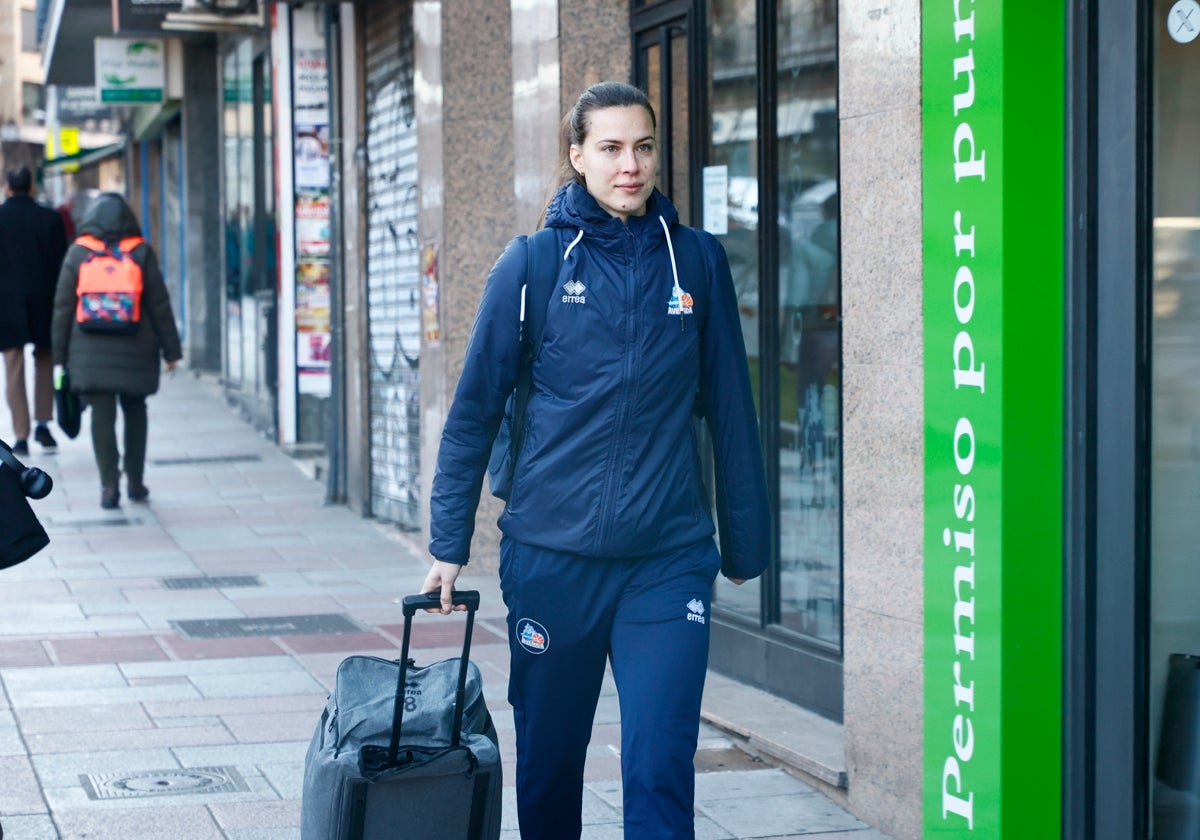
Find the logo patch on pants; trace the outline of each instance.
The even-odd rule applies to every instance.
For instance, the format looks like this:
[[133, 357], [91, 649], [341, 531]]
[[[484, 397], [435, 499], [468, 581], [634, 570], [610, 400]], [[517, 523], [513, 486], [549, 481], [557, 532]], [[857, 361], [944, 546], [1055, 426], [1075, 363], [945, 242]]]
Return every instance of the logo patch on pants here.
[[687, 603], [688, 613], [685, 615], [688, 621], [696, 622], [702, 624], [706, 622], [705, 615], [705, 607], [703, 603], [700, 599], [696, 598]]
[[520, 619], [517, 624], [517, 640], [522, 647], [533, 654], [541, 654], [548, 650], [549, 644], [548, 633], [542, 625], [535, 621], [528, 619]]

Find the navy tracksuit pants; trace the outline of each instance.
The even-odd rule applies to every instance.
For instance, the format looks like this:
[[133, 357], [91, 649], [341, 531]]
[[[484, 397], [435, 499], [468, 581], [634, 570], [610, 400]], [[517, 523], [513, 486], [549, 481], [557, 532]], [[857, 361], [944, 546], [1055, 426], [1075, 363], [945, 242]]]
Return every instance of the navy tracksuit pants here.
[[576, 840], [580, 837], [585, 758], [607, 660], [611, 663], [620, 703], [623, 804], [626, 840], [694, 839], [694, 760], [709, 644], [710, 596], [721, 561], [712, 539], [662, 555], [623, 559], [585, 557], [519, 543], [506, 537], [501, 542], [501, 588], [507, 606], [511, 663], [509, 698], [514, 710], [517, 750], [516, 784], [521, 840]]

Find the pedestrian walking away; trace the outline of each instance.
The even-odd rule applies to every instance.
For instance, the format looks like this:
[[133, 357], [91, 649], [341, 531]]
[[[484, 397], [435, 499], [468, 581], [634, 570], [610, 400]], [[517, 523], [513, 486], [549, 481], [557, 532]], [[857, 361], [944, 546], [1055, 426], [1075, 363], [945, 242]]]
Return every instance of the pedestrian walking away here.
[[[133, 212], [121, 194], [105, 192], [90, 203], [79, 227], [80, 237], [69, 248], [59, 278], [53, 317], [53, 362], [68, 369], [72, 383], [90, 406], [93, 450], [101, 481], [101, 506], [109, 510], [120, 506], [119, 478], [123, 467], [130, 501], [145, 501], [150, 493], [143, 480], [148, 432], [146, 398], [158, 391], [162, 359], [172, 373], [183, 354], [169, 296], [153, 248], [141, 238], [141, 231]], [[123, 417], [123, 466], [117, 440], [116, 423], [118, 403]], [[91, 276], [113, 277], [114, 288], [99, 288]], [[111, 270], [92, 272], [89, 262], [103, 259]]]
[[[655, 188], [659, 159], [654, 112], [644, 92], [623, 83], [601, 82], [583, 92], [568, 118], [561, 184], [544, 214], [544, 226], [557, 241], [556, 280], [548, 301], [525, 293], [532, 238], [518, 235], [497, 260], [486, 283], [440, 444], [431, 497], [431, 567], [422, 591], [441, 593], [441, 612], [449, 614], [454, 583], [469, 557], [479, 494], [508, 398], [527, 370], [531, 380], [512, 444], [517, 455], [501, 518], [500, 583], [508, 614], [511, 669], [509, 691], [516, 731], [518, 819], [523, 840], [580, 838], [585, 757], [605, 670], [610, 663], [619, 696], [625, 838], [694, 838], [694, 766], [709, 642], [710, 595], [718, 572], [738, 584], [763, 573], [769, 553], [769, 514], [756, 413], [733, 284], [726, 255], [713, 235], [683, 226], [670, 199]], [[716, 481], [715, 528], [699, 449], [698, 418], [709, 428]], [[532, 340], [523, 323], [529, 307], [544, 307], [544, 321]]]
[[6, 177], [7, 200], [0, 207], [0, 303], [0, 344], [5, 366], [7, 403], [12, 416], [14, 436], [12, 450], [18, 454], [27, 454], [31, 423], [25, 373], [25, 346], [33, 343], [34, 373], [34, 439], [45, 449], [52, 450], [58, 445], [48, 426], [53, 415], [54, 393], [51, 336], [51, 323], [56, 284], [68, 242], [61, 216], [53, 209], [41, 205], [33, 198], [34, 178], [28, 166], [21, 165], [10, 170]]

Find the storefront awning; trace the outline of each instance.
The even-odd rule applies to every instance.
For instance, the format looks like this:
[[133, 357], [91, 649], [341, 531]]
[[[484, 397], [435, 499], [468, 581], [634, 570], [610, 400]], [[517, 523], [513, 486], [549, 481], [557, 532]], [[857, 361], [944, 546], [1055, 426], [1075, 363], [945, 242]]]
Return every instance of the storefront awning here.
[[82, 150], [76, 154], [66, 155], [45, 161], [42, 166], [43, 173], [54, 172], [71, 172], [93, 166], [103, 161], [122, 155], [127, 145], [123, 142], [118, 142], [97, 148]]
[[113, 35], [112, 0], [52, 0], [46, 23], [42, 54], [42, 67], [46, 84], [89, 86], [94, 84], [94, 38]]

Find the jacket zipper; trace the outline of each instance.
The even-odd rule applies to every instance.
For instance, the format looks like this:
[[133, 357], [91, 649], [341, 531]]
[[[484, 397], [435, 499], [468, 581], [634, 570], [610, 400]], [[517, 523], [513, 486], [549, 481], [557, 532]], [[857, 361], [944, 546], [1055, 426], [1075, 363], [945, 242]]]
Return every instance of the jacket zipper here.
[[627, 432], [631, 411], [630, 391], [633, 387], [633, 374], [636, 369], [640, 350], [637, 315], [641, 310], [641, 285], [637, 280], [640, 256], [635, 235], [626, 228], [626, 246], [629, 257], [626, 281], [629, 292], [624, 312], [625, 339], [628, 350], [624, 353], [621, 385], [617, 400], [618, 415], [614, 430], [601, 501], [596, 553], [603, 554], [608, 545], [614, 522], [614, 512], [619, 494], [617, 490], [619, 473], [624, 462]]

